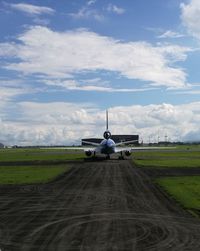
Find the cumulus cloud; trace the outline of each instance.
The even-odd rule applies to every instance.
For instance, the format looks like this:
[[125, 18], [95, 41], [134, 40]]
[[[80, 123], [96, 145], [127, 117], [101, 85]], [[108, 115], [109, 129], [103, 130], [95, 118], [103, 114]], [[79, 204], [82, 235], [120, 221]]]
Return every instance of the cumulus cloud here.
[[31, 15], [35, 15], [33, 16], [44, 14], [53, 14], [55, 12], [52, 8], [43, 6], [38, 6], [30, 4], [24, 3], [16, 3], [18, 4], [10, 3], [12, 4], [8, 4], [11, 8], [25, 13]]
[[190, 0], [187, 4], [183, 3], [182, 2], [180, 6], [181, 8], [181, 18], [183, 23], [187, 29], [190, 34], [199, 39], [200, 39], [200, 1], [198, 0]]
[[[96, 107], [92, 104], [79, 104], [60, 102], [47, 103], [25, 102], [15, 104], [15, 111], [19, 116], [15, 119], [6, 119], [2, 118], [0, 122], [0, 138], [4, 143], [11, 144], [16, 144], [23, 145], [28, 144], [32, 145], [37, 144], [44, 144], [48, 145], [53, 144], [79, 144], [82, 137], [98, 137], [102, 138], [103, 131], [105, 130], [105, 111]], [[164, 141], [166, 134], [172, 141], [187, 140], [200, 140], [199, 132], [200, 116], [200, 102], [196, 102], [182, 105], [163, 104], [155, 105], [146, 105], [118, 106], [109, 108], [109, 128], [113, 134], [139, 134], [140, 138], [148, 143], [150, 137], [152, 141], [157, 142], [158, 137]]]
[[191, 132], [196, 136], [196, 140], [200, 140], [200, 137], [198, 133], [199, 129], [200, 115], [199, 102], [190, 104], [180, 105], [165, 104], [155, 105], [154, 104], [145, 106], [137, 105], [126, 107], [115, 107], [110, 110], [110, 119], [114, 125], [113, 131], [116, 133], [127, 133], [128, 130], [131, 133], [138, 133], [144, 141], [148, 142], [150, 136], [153, 142], [157, 142], [158, 136], [160, 137], [160, 140], [164, 140], [166, 135], [173, 141], [187, 141], [191, 140], [189, 136]]
[[52, 103], [43, 103], [25, 102], [15, 103], [15, 110], [18, 114], [18, 117], [11, 120], [7, 118], [2, 118], [0, 125], [0, 138], [3, 143], [10, 144], [26, 145], [45, 144], [68, 144], [76, 142], [80, 143], [80, 139], [82, 135], [87, 135], [94, 120], [90, 114], [91, 113], [95, 113], [95, 108], [90, 104], [74, 104], [58, 102]]
[[[146, 42], [124, 42], [92, 32], [83, 29], [79, 30], [63, 32], [56, 32], [46, 27], [36, 26], [30, 28], [18, 37], [18, 44], [9, 43], [5, 46], [9, 46], [10, 56], [14, 56], [18, 59], [18, 63], [8, 63], [2, 67], [10, 70], [14, 70], [26, 74], [44, 75], [50, 78], [58, 78], [63, 79], [78, 73], [93, 72], [100, 70], [115, 72], [124, 77], [130, 79], [137, 79], [148, 82], [151, 84], [159, 86], [165, 86], [169, 88], [181, 88], [186, 86], [186, 74], [183, 69], [177, 67], [173, 67], [173, 63], [185, 60], [190, 49], [189, 48], [176, 45], [162, 45], [154, 46]], [[0, 51], [3, 51], [4, 44], [0, 44]]]

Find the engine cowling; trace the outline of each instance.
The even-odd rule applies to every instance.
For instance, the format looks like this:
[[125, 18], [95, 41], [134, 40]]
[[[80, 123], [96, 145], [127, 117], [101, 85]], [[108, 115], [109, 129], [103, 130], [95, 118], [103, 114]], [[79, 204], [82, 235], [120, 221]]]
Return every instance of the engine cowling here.
[[126, 152], [125, 150], [125, 155], [128, 156], [132, 155], [131, 154], [131, 152], [127, 150]]
[[92, 155], [92, 151], [88, 150], [89, 151], [85, 151], [86, 156], [88, 156], [88, 157]]
[[111, 135], [110, 130], [109, 132], [108, 130], [104, 132], [103, 136], [106, 140], [107, 139], [111, 138]]

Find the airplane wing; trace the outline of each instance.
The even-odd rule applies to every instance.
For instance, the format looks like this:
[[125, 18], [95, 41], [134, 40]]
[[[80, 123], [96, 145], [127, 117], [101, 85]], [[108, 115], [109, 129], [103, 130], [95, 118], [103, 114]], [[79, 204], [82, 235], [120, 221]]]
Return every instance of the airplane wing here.
[[55, 150], [56, 149], [71, 150], [76, 150], [89, 151], [94, 152], [96, 148], [94, 147], [87, 146], [89, 147], [86, 146], [86, 147], [79, 146], [81, 147], [69, 147], [65, 146], [67, 147], [44, 147], [39, 149], [51, 149]]
[[124, 152], [127, 151], [132, 152], [131, 148], [129, 147], [124, 148], [126, 147], [116, 147], [115, 150], [116, 153], [120, 152]]
[[123, 144], [130, 144], [136, 142], [138, 142], [138, 140], [131, 140], [129, 141], [125, 141], [114, 144], [117, 146], [119, 146]]
[[135, 151], [146, 150], [171, 150], [177, 148], [175, 147], [133, 147], [131, 148], [133, 152], [134, 151], [137, 150]]
[[143, 151], [147, 150], [148, 151], [159, 150], [163, 151], [161, 150], [171, 150], [177, 148], [175, 147], [116, 147], [115, 150], [116, 154], [118, 152], [122, 152], [126, 151], [130, 152], [139, 151]]
[[89, 151], [94, 152], [96, 148], [94, 147], [90, 147], [92, 146], [86, 147], [88, 146], [84, 147], [80, 146], [81, 147], [68, 147], [65, 149], [70, 150], [81, 150], [87, 152], [85, 151]]
[[82, 141], [82, 143], [85, 143], [89, 145], [95, 146], [99, 146], [101, 144], [97, 143], [88, 141]]

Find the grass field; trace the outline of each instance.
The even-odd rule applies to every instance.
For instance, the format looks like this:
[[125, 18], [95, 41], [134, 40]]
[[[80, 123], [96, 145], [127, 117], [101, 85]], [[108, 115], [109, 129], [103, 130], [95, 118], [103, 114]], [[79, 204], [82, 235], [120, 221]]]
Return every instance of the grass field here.
[[56, 166], [0, 166], [0, 184], [25, 184], [40, 183], [44, 183], [49, 181], [53, 179], [59, 175], [69, 170], [69, 167], [66, 167], [66, 165], [58, 165]]
[[76, 150], [72, 150], [72, 151], [64, 149], [38, 149], [40, 148], [33, 149], [35, 148], [29, 149], [20, 148], [16, 149], [0, 149], [0, 162], [7, 162], [28, 161], [45, 161], [72, 160], [76, 160], [81, 159], [85, 156], [84, 153]]
[[[72, 151], [64, 149], [54, 149], [24, 148], [18, 148], [16, 149], [0, 149], [0, 160], [1, 164], [0, 169], [0, 184], [23, 184], [44, 183], [52, 180], [59, 175], [65, 172], [70, 168], [63, 164], [54, 164], [54, 162], [61, 162], [67, 160], [79, 160], [84, 158], [84, 154], [79, 151], [74, 150]], [[25, 161], [29, 161], [29, 165], [27, 166]], [[6, 166], [3, 165], [7, 162]], [[25, 163], [19, 164], [23, 162]]]
[[[199, 147], [181, 148], [175, 151], [149, 152], [138, 152], [134, 153], [134, 162], [138, 167], [153, 168], [157, 169], [164, 168], [172, 169], [181, 168], [187, 169], [194, 168], [200, 168], [200, 151]], [[155, 183], [159, 184], [167, 193], [177, 201], [185, 208], [192, 213], [199, 216], [200, 214], [200, 176], [184, 176], [180, 177], [169, 177], [156, 179]]]
[[133, 155], [134, 162], [137, 166], [141, 167], [158, 168], [193, 168], [200, 167], [200, 151], [191, 150], [189, 151], [186, 150], [182, 151], [163, 151], [161, 152], [157, 151], [139, 152], [135, 152]]
[[167, 191], [167, 192], [187, 209], [193, 211], [200, 210], [200, 176], [188, 176], [186, 177], [179, 177], [161, 178], [157, 179], [156, 182]]

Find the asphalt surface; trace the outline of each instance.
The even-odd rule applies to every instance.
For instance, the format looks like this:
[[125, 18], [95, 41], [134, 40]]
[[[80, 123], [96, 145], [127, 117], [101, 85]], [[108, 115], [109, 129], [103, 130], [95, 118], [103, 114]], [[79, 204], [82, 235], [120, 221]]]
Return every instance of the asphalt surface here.
[[35, 250], [70, 251], [78, 250], [85, 251], [148, 250], [179, 250], [177, 251], [189, 250], [193, 251], [200, 250], [200, 220], [194, 218], [173, 201], [170, 199], [153, 184], [150, 176], [142, 170], [133, 167], [129, 160], [121, 161], [117, 160], [105, 161], [77, 163], [69, 172], [63, 175], [53, 182], [45, 185], [13, 186], [0, 186], [0, 247], [1, 251], [24, 251]]

